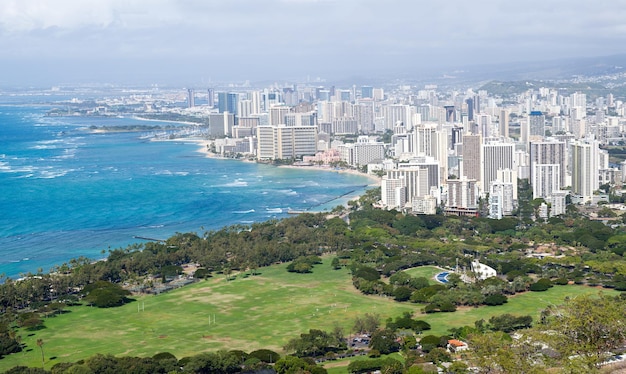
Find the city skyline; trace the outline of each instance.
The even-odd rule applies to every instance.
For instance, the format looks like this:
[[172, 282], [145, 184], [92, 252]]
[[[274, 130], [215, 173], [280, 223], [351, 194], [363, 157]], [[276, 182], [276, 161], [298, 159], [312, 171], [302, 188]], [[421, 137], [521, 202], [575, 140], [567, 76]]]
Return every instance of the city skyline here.
[[4, 54], [0, 66], [6, 72], [0, 79], [0, 85], [65, 84], [99, 82], [147, 84], [152, 83], [209, 84], [214, 80], [285, 79], [393, 74], [416, 75], [427, 69], [439, 72], [464, 66], [614, 55], [626, 39], [626, 4], [605, 1], [593, 3], [581, 1], [528, 1], [521, 3], [499, 1], [428, 3], [400, 0], [387, 1], [351, 0], [181, 1], [133, 1], [107, 0], [94, 3], [75, 0], [9, 0], [0, 4], [0, 47]]

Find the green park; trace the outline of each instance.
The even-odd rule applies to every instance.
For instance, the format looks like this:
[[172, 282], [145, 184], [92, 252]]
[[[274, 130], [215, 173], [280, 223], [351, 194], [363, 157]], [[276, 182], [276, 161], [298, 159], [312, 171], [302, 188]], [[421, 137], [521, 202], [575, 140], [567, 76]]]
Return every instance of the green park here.
[[[90, 368], [92, 373], [104, 368], [126, 371], [136, 363], [164, 373], [184, 367], [185, 372], [236, 372], [274, 367], [278, 373], [289, 372], [287, 367], [326, 372], [313, 360], [332, 360], [321, 364], [332, 373], [369, 371], [380, 367], [421, 370], [421, 364], [443, 358], [458, 364], [514, 368], [521, 361], [527, 370], [574, 364], [569, 357], [585, 357], [584, 368], [594, 371], [620, 343], [624, 327], [619, 321], [626, 307], [620, 292], [626, 290], [626, 237], [622, 228], [591, 221], [572, 209], [569, 216], [541, 222], [529, 218], [493, 220], [469, 217], [413, 216], [370, 208], [377, 196], [370, 192], [359, 201], [359, 205], [338, 213], [349, 215], [349, 222], [336, 216], [306, 214], [244, 226], [233, 226], [201, 234], [179, 233], [163, 241], [110, 250], [106, 262], [77, 258], [46, 273], [28, 274], [20, 281], [6, 278], [0, 285], [0, 306], [3, 312], [0, 327], [0, 372], [17, 367], [36, 368], [61, 373]], [[568, 339], [549, 343], [564, 359], [555, 361], [528, 360], [524, 353], [537, 347], [511, 343], [509, 334], [517, 330], [540, 339]], [[444, 352], [448, 337], [469, 340], [471, 355], [457, 359]], [[573, 336], [566, 328], [579, 310], [593, 313], [595, 323], [579, 325]], [[470, 268], [477, 261], [496, 270], [499, 276], [482, 278]], [[449, 272], [445, 285], [436, 281], [436, 274]], [[372, 340], [357, 347], [354, 339], [365, 335]], [[343, 357], [366, 350], [371, 358]], [[562, 333], [548, 336], [539, 335], [548, 328]], [[385, 355], [400, 351], [401, 361]], [[610, 342], [585, 346], [585, 335], [592, 342]], [[616, 339], [597, 339], [612, 333]], [[578, 352], [580, 346], [589, 347], [588, 352]]]
[[[355, 317], [368, 313], [378, 314], [382, 320], [409, 312], [433, 325], [430, 333], [444, 335], [451, 328], [471, 324], [475, 321], [506, 313], [537, 317], [540, 311], [550, 305], [562, 303], [565, 297], [599, 293], [598, 288], [576, 285], [556, 286], [544, 292], [526, 292], [510, 297], [508, 303], [498, 306], [463, 307], [452, 313], [421, 314], [421, 304], [399, 303], [388, 297], [362, 294], [352, 285], [350, 271], [344, 267], [335, 271], [330, 264], [330, 257], [324, 257], [323, 263], [315, 266], [311, 273], [299, 274], [286, 271], [287, 263], [262, 268], [254, 275], [250, 272], [233, 273], [228, 280], [221, 274], [181, 288], [157, 295], [137, 295], [132, 297], [133, 301], [117, 308], [96, 308], [85, 304], [66, 308], [61, 314], [45, 319], [43, 328], [32, 331], [21, 331], [22, 342], [28, 348], [21, 352], [9, 355], [0, 360], [0, 370], [4, 371], [17, 365], [41, 367], [43, 354], [46, 370], [60, 362], [77, 362], [99, 353], [120, 356], [150, 357], [159, 352], [169, 352], [179, 358], [222, 349], [251, 351], [264, 348], [283, 353], [283, 346], [292, 338], [313, 328], [330, 330], [335, 326], [341, 326], [347, 335], [351, 332]], [[407, 270], [411, 274], [431, 277], [439, 271], [436, 267], [424, 266]], [[332, 372], [341, 372], [341, 365]], [[44, 343], [38, 348], [37, 341]]]

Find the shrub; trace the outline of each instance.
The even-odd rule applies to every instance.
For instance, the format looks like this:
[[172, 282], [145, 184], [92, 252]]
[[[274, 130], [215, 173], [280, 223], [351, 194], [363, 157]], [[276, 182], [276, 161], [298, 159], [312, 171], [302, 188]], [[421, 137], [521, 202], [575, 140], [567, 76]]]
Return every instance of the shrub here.
[[540, 292], [545, 291], [552, 287], [552, 282], [548, 279], [544, 278], [540, 278], [536, 283], [531, 284], [530, 289], [531, 291]]
[[84, 287], [83, 292], [87, 294], [85, 300], [92, 305], [101, 308], [106, 308], [120, 306], [130, 301], [128, 297], [131, 293], [127, 290], [123, 289], [120, 285], [105, 281], [98, 281]]
[[198, 268], [194, 273], [194, 278], [201, 279], [205, 279], [211, 277], [210, 271], [208, 269], [202, 268]]
[[281, 357], [279, 354], [271, 350], [265, 349], [261, 349], [253, 351], [247, 356], [250, 358], [256, 358], [263, 362], [271, 363], [273, 362], [274, 363], [278, 361]]
[[177, 360], [175, 356], [175, 355], [172, 354], [168, 352], [163, 352], [155, 354], [152, 358], [155, 360]]
[[403, 286], [401, 286], [394, 289], [393, 293], [393, 297], [394, 295], [395, 300], [400, 302], [409, 300], [411, 296], [412, 292], [412, 291], [409, 287]]
[[501, 305], [507, 302], [507, 298], [505, 295], [499, 294], [493, 294], [486, 297], [484, 302], [486, 305], [493, 306]]
[[449, 302], [444, 302], [439, 305], [439, 310], [442, 312], [452, 312], [456, 311], [456, 307], [453, 303]]
[[558, 278], [554, 280], [554, 284], [559, 285], [567, 285], [569, 282], [567, 278]]

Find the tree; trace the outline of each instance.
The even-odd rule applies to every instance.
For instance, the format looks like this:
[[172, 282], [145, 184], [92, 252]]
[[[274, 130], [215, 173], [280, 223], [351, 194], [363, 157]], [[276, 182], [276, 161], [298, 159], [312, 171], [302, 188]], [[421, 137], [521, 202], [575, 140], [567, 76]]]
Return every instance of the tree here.
[[494, 306], [501, 305], [507, 302], [507, 297], [501, 294], [494, 294], [487, 296], [484, 301], [485, 304], [490, 306]]
[[326, 369], [318, 366], [315, 363], [308, 360], [292, 356], [286, 356], [276, 362], [274, 368], [277, 374], [305, 373], [310, 373], [321, 374], [326, 373]]
[[447, 342], [447, 337], [438, 336], [434, 335], [426, 335], [421, 338], [419, 343], [423, 352], [429, 352], [433, 349], [437, 347], [444, 347]]
[[87, 294], [85, 300], [89, 303], [100, 308], [104, 308], [120, 306], [130, 301], [128, 297], [131, 293], [127, 290], [123, 289], [120, 285], [105, 281], [98, 281], [84, 287], [83, 292]]
[[240, 361], [236, 354], [226, 351], [219, 351], [215, 353], [202, 353], [192, 357], [189, 360], [184, 366], [185, 371], [201, 374], [224, 373], [234, 373], [239, 371], [241, 362]]
[[376, 281], [380, 279], [380, 275], [377, 270], [371, 267], [366, 266], [362, 265], [357, 268], [353, 273], [354, 278], [355, 277], [360, 278], [370, 281]]
[[334, 352], [346, 349], [346, 343], [341, 331], [335, 330], [334, 333], [328, 333], [324, 331], [315, 329], [310, 329], [308, 333], [303, 333], [297, 338], [291, 339], [284, 348], [287, 351], [293, 351], [297, 357], [316, 357], [324, 354], [328, 352]]
[[409, 300], [413, 292], [411, 288], [404, 286], [399, 286], [401, 287], [396, 287], [393, 292], [393, 297], [394, 295], [395, 300], [400, 302]]
[[277, 362], [280, 358], [281, 356], [277, 353], [271, 350], [267, 349], [258, 349], [260, 350], [256, 350], [249, 353], [249, 357], [252, 358], [256, 358], [263, 362], [269, 363], [273, 363]]
[[356, 316], [354, 324], [352, 331], [356, 333], [371, 333], [377, 330], [380, 325], [380, 316], [377, 314], [373, 314], [365, 313], [365, 316]]
[[392, 374], [397, 373], [401, 373], [402, 363], [390, 357], [384, 358], [379, 358], [363, 360], [363, 359], [353, 361], [349, 364], [347, 369], [349, 373], [357, 373], [370, 372], [381, 369], [381, 373], [387, 373]]
[[507, 313], [499, 316], [494, 316], [489, 319], [489, 324], [491, 329], [495, 331], [500, 331], [508, 333], [517, 330], [525, 328], [529, 328], [532, 324], [532, 317], [528, 315], [516, 317], [516, 316]]
[[[617, 297], [611, 297], [600, 293], [599, 297], [583, 295], [566, 300], [563, 305], [550, 307], [544, 311], [544, 325], [540, 327], [539, 338], [550, 341], [552, 347], [561, 353], [562, 357], [566, 357], [570, 366], [582, 366], [589, 372], [595, 371], [604, 360], [609, 357], [611, 351], [623, 346], [626, 339], [626, 324], [623, 320], [626, 310], [625, 301]], [[542, 334], [543, 331], [553, 331], [549, 334]]]
[[508, 334], [501, 332], [492, 332], [494, 333], [477, 334], [473, 334], [468, 337], [471, 355], [471, 360], [475, 366], [479, 368], [479, 373], [536, 374], [545, 373], [545, 368], [542, 361], [537, 358], [538, 352], [536, 347], [528, 341], [522, 339], [514, 341]]
[[41, 351], [42, 363], [42, 369], [45, 369], [45, 359], [43, 347], [44, 343], [42, 339], [37, 339], [36, 343], [39, 347]]
[[199, 279], [205, 279], [211, 277], [211, 274], [209, 270], [204, 268], [198, 268], [194, 273], [194, 278]]
[[541, 278], [536, 282], [530, 285], [530, 290], [533, 291], [538, 292], [545, 291], [552, 287], [552, 283], [549, 279], [545, 278]]
[[432, 362], [436, 364], [438, 364], [442, 362], [451, 362], [452, 358], [450, 354], [445, 349], [440, 347], [437, 347], [429, 351], [425, 356], [426, 360]]
[[397, 341], [397, 335], [393, 330], [389, 329], [382, 329], [374, 332], [371, 337], [369, 347], [377, 350], [382, 354], [387, 354], [399, 351], [400, 345]]

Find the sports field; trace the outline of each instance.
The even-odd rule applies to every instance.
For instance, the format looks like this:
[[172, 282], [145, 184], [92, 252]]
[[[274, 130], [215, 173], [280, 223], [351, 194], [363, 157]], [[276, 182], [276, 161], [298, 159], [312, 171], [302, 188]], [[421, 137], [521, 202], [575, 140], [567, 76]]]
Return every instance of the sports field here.
[[421, 266], [413, 268], [404, 270], [404, 272], [408, 274], [414, 278], [423, 277], [428, 279], [431, 284], [435, 284], [440, 283], [435, 280], [435, 276], [440, 273], [447, 270], [442, 270], [441, 268], [434, 266]]
[[[150, 356], [160, 352], [169, 352], [180, 358], [218, 349], [239, 349], [249, 352], [263, 347], [282, 352], [282, 346], [290, 339], [311, 328], [330, 329], [337, 324], [349, 332], [355, 317], [367, 313], [378, 313], [383, 321], [388, 317], [401, 315], [405, 310], [419, 314], [421, 305], [395, 302], [390, 298], [362, 295], [353, 288], [348, 269], [332, 270], [329, 259], [325, 259], [323, 264], [316, 265], [311, 274], [288, 273], [284, 264], [259, 269], [260, 274], [255, 276], [240, 274], [230, 282], [219, 276], [158, 296], [138, 296], [134, 302], [118, 308], [104, 309], [82, 306], [68, 308], [69, 313], [45, 320], [45, 329], [32, 332], [20, 331], [23, 341], [29, 347], [26, 351], [8, 356], [0, 361], [0, 372], [17, 365], [41, 366], [41, 352], [35, 341], [42, 338], [46, 366], [47, 370], [58, 362], [84, 359], [97, 353], [136, 356]], [[433, 326], [432, 333], [443, 334], [451, 327], [469, 324], [480, 318], [488, 319], [491, 315], [509, 313], [535, 315], [548, 304], [561, 302], [564, 297], [599, 290], [578, 286], [556, 286], [550, 290], [540, 293], [528, 293], [514, 297], [504, 306], [463, 309], [453, 313], [440, 313], [421, 316]]]

